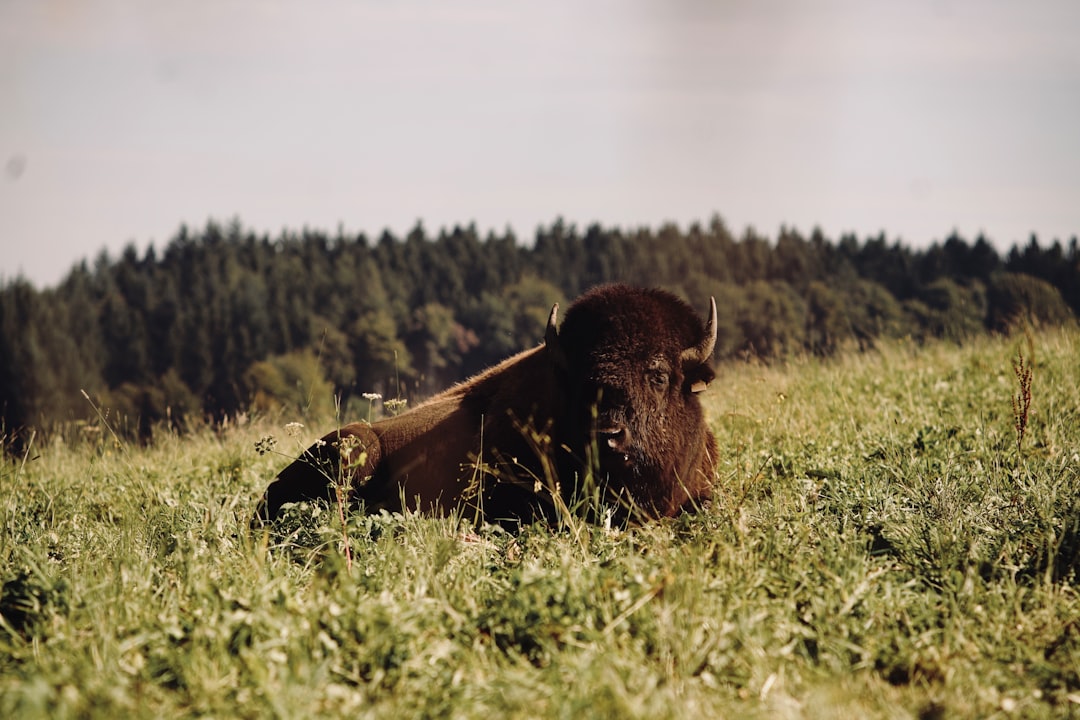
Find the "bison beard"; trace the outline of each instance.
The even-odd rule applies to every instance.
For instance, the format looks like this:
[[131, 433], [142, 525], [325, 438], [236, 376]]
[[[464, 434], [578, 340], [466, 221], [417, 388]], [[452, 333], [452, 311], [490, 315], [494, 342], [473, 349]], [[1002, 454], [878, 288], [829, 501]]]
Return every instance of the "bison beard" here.
[[480, 520], [513, 524], [556, 519], [570, 508], [608, 506], [628, 518], [640, 520], [674, 515], [710, 499], [715, 466], [716, 442], [706, 426], [698, 395], [715, 376], [709, 364], [716, 338], [716, 301], [711, 301], [707, 325], [684, 302], [666, 291], [610, 285], [592, 289], [572, 304], [560, 330], [557, 326], [557, 305], [552, 309], [544, 345], [514, 356], [397, 417], [347, 425], [318, 440], [270, 484], [256, 513], [256, 522], [272, 521], [286, 503], [308, 500], [335, 501], [344, 487], [350, 500], [368, 511], [412, 509], [437, 514], [461, 511]]

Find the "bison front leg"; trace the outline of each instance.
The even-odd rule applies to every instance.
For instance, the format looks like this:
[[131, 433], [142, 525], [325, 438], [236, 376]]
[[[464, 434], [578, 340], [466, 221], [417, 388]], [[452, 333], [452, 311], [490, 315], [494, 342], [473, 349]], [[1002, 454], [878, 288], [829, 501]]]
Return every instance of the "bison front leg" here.
[[378, 438], [367, 423], [354, 423], [326, 435], [302, 453], [297, 459], [284, 469], [268, 487], [256, 512], [256, 522], [266, 523], [275, 519], [283, 505], [296, 502], [324, 500], [331, 503], [347, 500], [370, 478], [381, 457], [381, 449]]

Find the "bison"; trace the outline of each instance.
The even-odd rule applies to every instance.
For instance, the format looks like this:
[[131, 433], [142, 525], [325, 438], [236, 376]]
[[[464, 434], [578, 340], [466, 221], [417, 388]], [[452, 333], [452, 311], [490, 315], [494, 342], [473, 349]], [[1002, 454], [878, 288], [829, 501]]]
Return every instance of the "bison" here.
[[551, 520], [576, 507], [604, 508], [635, 520], [672, 516], [711, 498], [716, 452], [716, 441], [706, 425], [698, 395], [715, 376], [710, 361], [716, 339], [716, 304], [710, 298], [710, 317], [705, 324], [683, 300], [664, 290], [608, 285], [591, 289], [570, 306], [560, 330], [557, 326], [558, 304], [551, 309], [544, 344], [520, 353], [394, 418], [349, 424], [323, 437], [278, 475], [265, 492], [255, 519], [261, 523], [275, 519], [284, 504], [305, 500], [340, 500], [342, 491], [367, 511], [411, 509], [441, 515], [461, 511], [481, 520], [506, 524]]

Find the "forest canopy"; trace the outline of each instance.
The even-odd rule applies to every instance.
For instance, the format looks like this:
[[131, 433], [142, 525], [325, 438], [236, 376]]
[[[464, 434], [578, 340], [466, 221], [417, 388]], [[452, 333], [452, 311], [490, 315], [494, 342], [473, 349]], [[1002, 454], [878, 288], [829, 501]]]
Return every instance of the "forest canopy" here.
[[615, 281], [668, 288], [704, 312], [711, 295], [720, 309], [717, 359], [758, 358], [771, 362], [797, 352], [828, 356], [846, 347], [869, 349], [879, 338], [945, 339], [960, 342], [978, 332], [1008, 332], [1019, 326], [1072, 324], [1080, 310], [1080, 253], [1076, 238], [1043, 246], [1034, 236], [1002, 257], [982, 235], [970, 242], [954, 234], [924, 250], [914, 250], [881, 235], [861, 240], [847, 234], [834, 243], [816, 230], [807, 236], [783, 227], [774, 241], [749, 229], [736, 238], [717, 215], [709, 223], [628, 230], [592, 225], [582, 230], [559, 219], [522, 244], [511, 231], [481, 235], [473, 224], [429, 234], [420, 222], [404, 237], [287, 232], [274, 238], [249, 232], [238, 220], [193, 231], [183, 225], [165, 248], [140, 252], [131, 244], [117, 258], [103, 252], [92, 264], [80, 262], [57, 287], [39, 290], [20, 277], [0, 286], [0, 436], [12, 447], [29, 432], [47, 431], [104, 415], [117, 430], [149, 438], [158, 426], [183, 430], [189, 424], [249, 411], [282, 412], [295, 419], [337, 411], [348, 417], [365, 417], [373, 397], [421, 399], [541, 340], [551, 303], [566, 302], [594, 284]]

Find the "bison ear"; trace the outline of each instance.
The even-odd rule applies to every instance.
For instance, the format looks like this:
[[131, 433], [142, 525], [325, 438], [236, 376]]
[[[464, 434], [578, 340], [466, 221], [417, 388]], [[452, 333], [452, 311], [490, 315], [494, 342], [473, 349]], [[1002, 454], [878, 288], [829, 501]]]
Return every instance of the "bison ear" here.
[[717, 312], [715, 298], [710, 297], [710, 315], [706, 325], [704, 337], [698, 345], [687, 348], [681, 353], [681, 358], [685, 366], [697, 366], [707, 364], [713, 353], [717, 337]]
[[545, 344], [548, 353], [554, 365], [561, 369], [566, 369], [566, 358], [559, 341], [557, 323], [558, 303], [554, 303], [548, 319], [545, 335]]
[[704, 363], [688, 369], [683, 389], [695, 394], [703, 392], [715, 377], [715, 373], [712, 367], [708, 363]]

